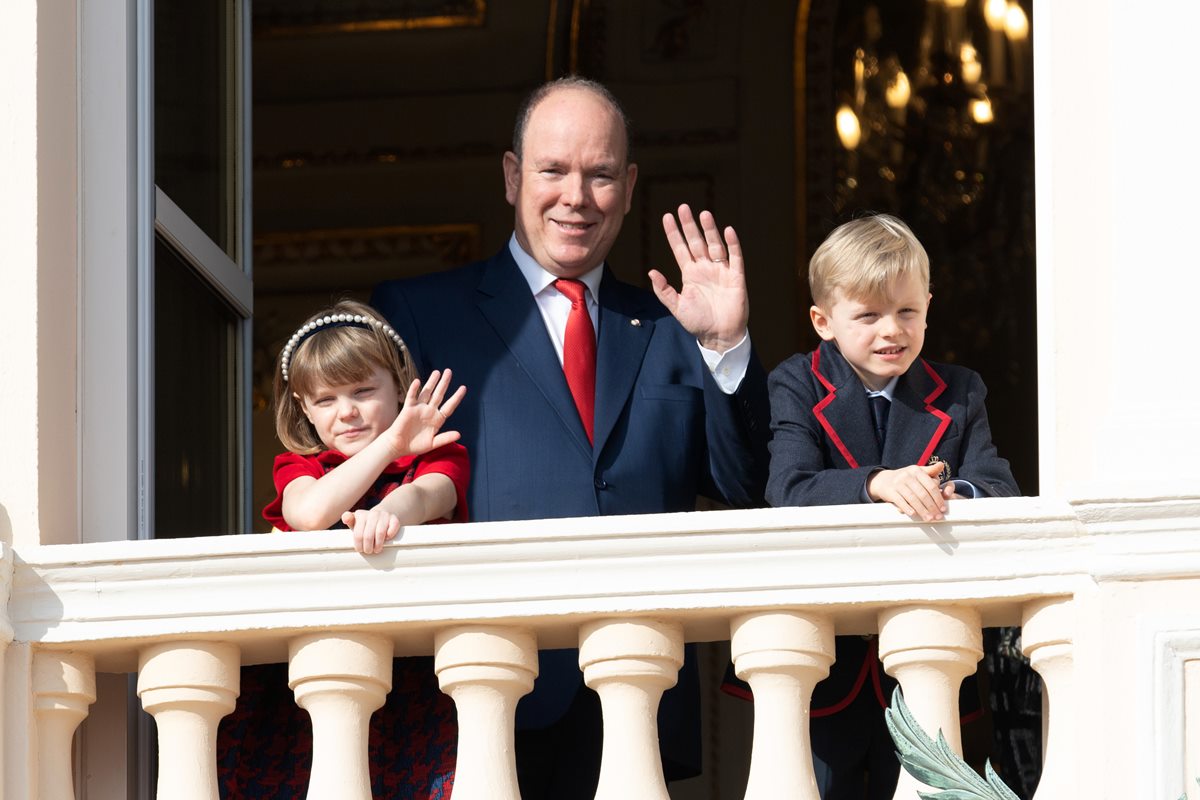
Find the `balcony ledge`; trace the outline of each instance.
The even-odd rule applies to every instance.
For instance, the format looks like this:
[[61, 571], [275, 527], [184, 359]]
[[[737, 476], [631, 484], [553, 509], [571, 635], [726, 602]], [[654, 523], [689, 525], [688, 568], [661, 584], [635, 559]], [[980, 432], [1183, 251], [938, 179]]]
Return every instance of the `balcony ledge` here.
[[139, 639], [215, 638], [240, 644], [245, 662], [284, 660], [287, 637], [302, 629], [339, 628], [387, 631], [400, 654], [429, 654], [435, 630], [466, 619], [536, 627], [541, 647], [574, 646], [580, 621], [600, 616], [664, 614], [683, 622], [689, 642], [728, 638], [728, 619], [747, 610], [775, 607], [824, 607], [837, 613], [838, 633], [873, 632], [878, 608], [912, 602], [969, 602], [980, 609], [985, 625], [1018, 624], [1021, 601], [1035, 596], [1070, 595], [1099, 581], [1200, 575], [1200, 497], [1143, 500], [1065, 501], [1041, 498], [993, 499], [954, 503], [948, 521], [934, 525], [912, 522], [886, 506], [835, 506], [409, 527], [381, 554], [365, 558], [351, 551], [349, 533], [318, 532], [46, 546], [0, 550], [13, 568], [9, 612], [15, 640], [93, 653], [101, 671], [132, 671], [130, 643]]

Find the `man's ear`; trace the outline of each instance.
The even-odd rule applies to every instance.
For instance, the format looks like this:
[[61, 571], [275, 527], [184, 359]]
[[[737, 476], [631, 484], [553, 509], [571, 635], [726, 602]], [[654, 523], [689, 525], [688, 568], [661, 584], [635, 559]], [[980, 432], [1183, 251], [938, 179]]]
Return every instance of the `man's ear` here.
[[814, 305], [810, 307], [810, 318], [815, 330], [822, 339], [829, 342], [835, 338], [830, 324], [829, 316], [820, 306]]
[[638, 168], [636, 163], [630, 163], [627, 168], [626, 188], [625, 209], [626, 214], [630, 211], [631, 207], [634, 190], [638, 173]]
[[502, 159], [502, 165], [504, 176], [506, 201], [515, 207], [521, 178], [520, 159], [513, 151], [506, 151]]

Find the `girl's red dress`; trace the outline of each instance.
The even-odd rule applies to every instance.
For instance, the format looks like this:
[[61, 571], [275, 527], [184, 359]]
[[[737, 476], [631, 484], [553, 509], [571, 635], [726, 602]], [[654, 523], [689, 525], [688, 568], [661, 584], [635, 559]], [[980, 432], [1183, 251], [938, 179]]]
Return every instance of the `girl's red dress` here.
[[[217, 757], [220, 797], [233, 800], [305, 798], [312, 759], [312, 732], [308, 714], [298, 706], [288, 685], [286, 663], [242, 667], [241, 690], [235, 710], [221, 721], [218, 734]], [[431, 657], [406, 657], [393, 660], [393, 685], [384, 706], [373, 714], [370, 727], [369, 758], [373, 797], [391, 800], [448, 800], [453, 786], [457, 729], [453, 702], [438, 689]], [[470, 469], [465, 448], [454, 443], [417, 457], [405, 457], [390, 464], [352, 510], [372, 507], [395, 488], [427, 473], [442, 473], [452, 480], [458, 497], [452, 522], [467, 522], [466, 490]], [[276, 458], [273, 473], [277, 496], [262, 512], [269, 523], [283, 531], [291, 530], [281, 516], [283, 488], [300, 475], [318, 478], [347, 459], [335, 450], [309, 455], [285, 453]]]

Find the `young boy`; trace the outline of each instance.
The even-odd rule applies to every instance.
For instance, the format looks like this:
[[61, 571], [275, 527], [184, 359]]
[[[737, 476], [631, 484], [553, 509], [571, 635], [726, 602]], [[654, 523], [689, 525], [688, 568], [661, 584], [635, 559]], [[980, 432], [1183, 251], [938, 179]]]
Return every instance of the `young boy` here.
[[809, 280], [814, 302], [809, 314], [823, 344], [811, 354], [791, 356], [772, 372], [769, 379], [773, 434], [767, 500], [774, 507], [887, 501], [906, 514], [928, 522], [942, 519], [951, 497], [1014, 496], [1018, 491], [1007, 461], [999, 457], [992, 442], [984, 404], [986, 390], [979, 374], [959, 366], [930, 363], [920, 358], [930, 300], [928, 255], [909, 228], [897, 218], [882, 214], [853, 220], [832, 231], [810, 261]]
[[[930, 523], [943, 518], [951, 498], [1014, 495], [1019, 492], [1006, 461], [998, 456], [991, 439], [984, 403], [986, 389], [978, 374], [963, 367], [931, 363], [920, 358], [931, 296], [927, 253], [908, 227], [894, 216], [876, 215], [848, 222], [831, 232], [810, 261], [811, 319], [823, 342], [814, 353], [792, 356], [773, 371], [769, 379], [773, 435], [767, 497], [773, 507], [886, 501], [908, 515]], [[828, 678], [817, 685], [812, 702], [812, 742], [819, 789], [824, 800], [891, 798], [899, 768], [881, 713], [895, 684], [881, 674], [874, 638], [844, 636], [837, 639], [836, 661]], [[976, 694], [973, 684], [964, 694]]]

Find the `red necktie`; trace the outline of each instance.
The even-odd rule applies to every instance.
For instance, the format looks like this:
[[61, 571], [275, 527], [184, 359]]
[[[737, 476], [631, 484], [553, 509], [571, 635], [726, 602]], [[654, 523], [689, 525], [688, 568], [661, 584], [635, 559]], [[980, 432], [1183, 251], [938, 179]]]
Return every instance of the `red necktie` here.
[[596, 346], [595, 333], [585, 298], [585, 285], [578, 280], [560, 279], [555, 281], [555, 288], [570, 300], [572, 305], [566, 325], [563, 346], [563, 366], [566, 379], [589, 441], [593, 443], [596, 364]]

